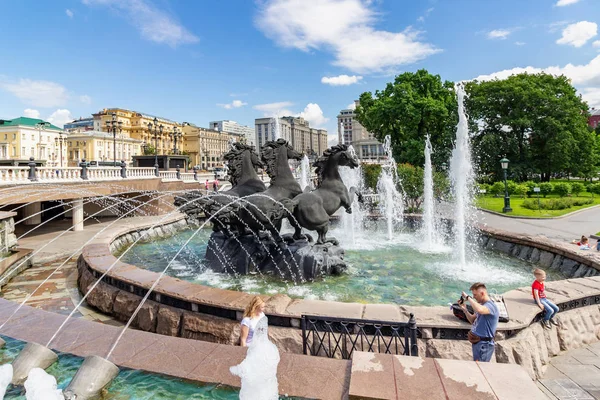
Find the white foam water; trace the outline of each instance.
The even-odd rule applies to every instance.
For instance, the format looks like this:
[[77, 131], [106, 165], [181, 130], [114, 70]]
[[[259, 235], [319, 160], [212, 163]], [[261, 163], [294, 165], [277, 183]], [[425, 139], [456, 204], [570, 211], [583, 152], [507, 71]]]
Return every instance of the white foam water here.
[[41, 368], [33, 368], [29, 373], [28, 377], [24, 384], [27, 400], [65, 400], [61, 390], [57, 388], [57, 382], [54, 376], [49, 374]]
[[398, 185], [401, 184], [397, 174], [397, 166], [392, 154], [391, 137], [388, 135], [384, 138], [383, 149], [386, 155], [386, 160], [382, 166], [382, 170], [377, 185], [377, 191], [379, 198], [380, 211], [385, 217], [387, 229], [387, 236], [388, 240], [392, 240], [394, 235], [394, 225], [402, 223], [404, 208], [404, 202], [402, 194], [398, 190]]
[[302, 190], [304, 191], [304, 189], [310, 185], [311, 172], [309, 159], [305, 154], [300, 165], [300, 171], [299, 184]]
[[13, 377], [13, 365], [8, 363], [0, 366], [0, 398], [3, 399], [8, 386], [11, 382]]
[[436, 218], [434, 192], [433, 171], [431, 160], [432, 148], [429, 135], [426, 136], [425, 149], [424, 153], [425, 157], [424, 175], [423, 223], [421, 229], [421, 234], [423, 242], [424, 242], [422, 247], [425, 251], [434, 252], [444, 244], [439, 233], [439, 225]]

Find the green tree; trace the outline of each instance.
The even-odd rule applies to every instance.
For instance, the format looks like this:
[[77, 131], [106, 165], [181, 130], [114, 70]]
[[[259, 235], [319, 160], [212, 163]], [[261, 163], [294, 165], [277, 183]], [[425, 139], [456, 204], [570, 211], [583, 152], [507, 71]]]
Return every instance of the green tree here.
[[503, 182], [498, 181], [491, 185], [490, 189], [490, 193], [494, 195], [494, 196], [498, 196], [504, 193], [505, 189], [505, 186]]
[[453, 83], [449, 81], [442, 81], [439, 75], [433, 75], [422, 69], [415, 72], [407, 72], [395, 77], [394, 81], [387, 84], [385, 89], [375, 91], [375, 93], [365, 92], [360, 95], [360, 103], [356, 110], [358, 121], [381, 142], [386, 135], [390, 135], [394, 157], [400, 163], [409, 163], [416, 166], [424, 166], [424, 146], [426, 135], [430, 135], [433, 148], [432, 161], [434, 166], [439, 167], [449, 159], [456, 125], [458, 121], [457, 106]]
[[376, 190], [377, 183], [382, 170], [381, 165], [377, 164], [362, 164], [363, 174], [364, 178], [366, 187], [367, 187], [373, 190]]
[[466, 84], [468, 96], [466, 103], [474, 136], [472, 141], [474, 150], [480, 160], [479, 166], [483, 173], [494, 173], [501, 177], [499, 158], [506, 156], [510, 161], [509, 174], [517, 180], [525, 180], [535, 174], [541, 174], [541, 181], [549, 181], [551, 175], [557, 172], [590, 174], [597, 162], [596, 151], [593, 134], [587, 129], [588, 106], [577, 94], [569, 79], [564, 76], [555, 76], [543, 73], [537, 74], [522, 73], [503, 80], [494, 80], [481, 82], [473, 81]]
[[520, 196], [523, 198], [525, 198], [529, 190], [529, 188], [527, 185], [523, 184], [518, 184], [520, 185], [517, 185], [514, 192], [515, 194]]
[[548, 182], [542, 182], [544, 183], [540, 183], [539, 188], [540, 186], [540, 192], [543, 196], [545, 199], [547, 195], [552, 193], [554, 189], [554, 185], [552, 183]]
[[404, 198], [407, 212], [419, 212], [423, 199], [423, 194], [424, 186], [423, 184], [424, 172], [422, 168], [413, 166], [409, 164], [400, 164], [397, 168], [398, 175], [401, 185], [401, 189], [404, 194]]
[[593, 194], [600, 195], [600, 183], [595, 183], [590, 185], [589, 184], [588, 191], [589, 191]]
[[154, 155], [156, 152], [155, 148], [153, 145], [147, 144], [143, 149], [144, 156], [145, 155]]
[[579, 182], [575, 182], [571, 184], [571, 192], [577, 196], [579, 196], [580, 193], [585, 191], [585, 185]]
[[567, 183], [563, 182], [559, 182], [559, 183], [554, 184], [554, 192], [560, 196], [560, 197], [564, 197], [571, 193], [571, 185]]

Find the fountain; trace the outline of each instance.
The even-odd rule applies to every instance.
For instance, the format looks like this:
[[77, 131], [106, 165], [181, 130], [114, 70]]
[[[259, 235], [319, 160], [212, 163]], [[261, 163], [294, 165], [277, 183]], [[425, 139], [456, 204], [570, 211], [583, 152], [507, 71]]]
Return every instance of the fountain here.
[[300, 186], [303, 191], [308, 187], [310, 189], [311, 172], [309, 158], [305, 155], [304, 155], [301, 161], [300, 167], [300, 175], [299, 182]]
[[458, 112], [459, 120], [456, 133], [456, 140], [450, 162], [450, 177], [455, 204], [454, 213], [454, 237], [456, 238], [455, 247], [458, 261], [463, 269], [466, 265], [467, 261], [468, 243], [469, 218], [474, 215], [472, 204], [473, 193], [472, 192], [474, 179], [468, 127], [468, 122], [463, 103], [465, 94], [463, 86], [459, 83], [456, 87], [458, 102]]
[[398, 178], [397, 171], [397, 166], [392, 153], [391, 138], [388, 134], [384, 139], [383, 148], [386, 155], [386, 160], [382, 166], [382, 170], [377, 185], [377, 192], [379, 196], [380, 206], [380, 210], [386, 221], [387, 231], [387, 239], [391, 241], [394, 237], [394, 225], [402, 222], [403, 214], [403, 199], [402, 194], [398, 191], [398, 187], [401, 183]]
[[[364, 224], [364, 211], [361, 209], [360, 202], [352, 202], [352, 213], [342, 213], [341, 218], [342, 231], [341, 233], [345, 238], [349, 238], [350, 243], [355, 247], [357, 243], [357, 238], [361, 238]], [[355, 168], [343, 167], [340, 168], [340, 173], [342, 180], [346, 187], [354, 187], [358, 189], [358, 193], [364, 192], [364, 180], [361, 165]], [[355, 149], [350, 145], [347, 150], [355, 157], [356, 157]]]
[[424, 187], [423, 215], [422, 232], [425, 250], [433, 251], [440, 243], [439, 233], [439, 227], [436, 220], [434, 192], [433, 171], [431, 160], [432, 149], [429, 135], [427, 135], [425, 146]]

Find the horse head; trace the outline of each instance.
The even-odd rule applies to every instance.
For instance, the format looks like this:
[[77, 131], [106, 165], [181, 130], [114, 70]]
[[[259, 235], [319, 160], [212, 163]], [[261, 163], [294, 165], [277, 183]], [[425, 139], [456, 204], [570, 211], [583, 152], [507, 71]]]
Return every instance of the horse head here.
[[293, 149], [293, 147], [285, 140], [280, 138], [276, 140], [265, 143], [261, 149], [262, 161], [266, 167], [266, 171], [272, 180], [279, 175], [289, 173], [289, 179], [293, 178], [289, 170], [288, 159], [300, 160], [302, 158], [302, 154]]
[[347, 166], [353, 169], [358, 167], [361, 164], [352, 146], [351, 146], [336, 154], [338, 158], [338, 166]]
[[257, 168], [263, 166], [258, 156], [254, 150], [254, 146], [250, 146], [243, 143], [236, 142], [231, 145], [231, 150], [224, 154], [223, 158], [227, 162], [229, 178], [233, 187], [250, 177], [257, 177], [256, 172]]

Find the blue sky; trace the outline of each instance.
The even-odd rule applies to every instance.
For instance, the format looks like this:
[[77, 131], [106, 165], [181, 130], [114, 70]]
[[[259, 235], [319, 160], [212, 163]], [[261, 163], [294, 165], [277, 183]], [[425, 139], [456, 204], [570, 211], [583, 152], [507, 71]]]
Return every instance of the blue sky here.
[[0, 74], [0, 118], [35, 115], [60, 125], [72, 117], [87, 116], [105, 107], [123, 107], [206, 126], [210, 120], [230, 119], [253, 126], [255, 118], [276, 114], [301, 114], [311, 121], [311, 126], [326, 127], [331, 135], [336, 135], [336, 115], [363, 92], [380, 89], [398, 73], [425, 68], [451, 81], [500, 76], [526, 68], [567, 74], [590, 105], [600, 106], [600, 0], [219, 0], [76, 0], [50, 1], [24, 0], [3, 3]]

